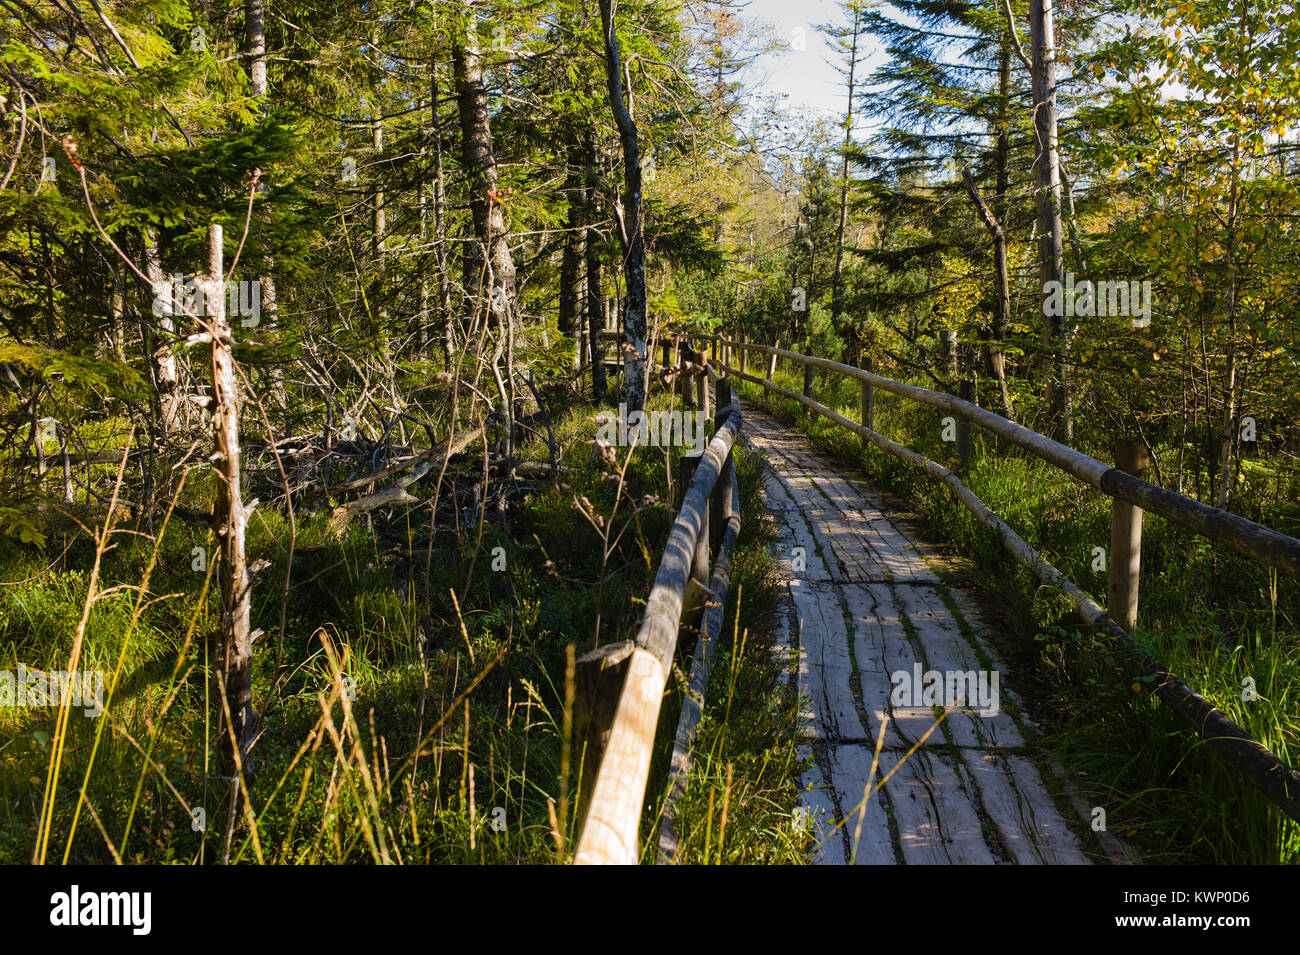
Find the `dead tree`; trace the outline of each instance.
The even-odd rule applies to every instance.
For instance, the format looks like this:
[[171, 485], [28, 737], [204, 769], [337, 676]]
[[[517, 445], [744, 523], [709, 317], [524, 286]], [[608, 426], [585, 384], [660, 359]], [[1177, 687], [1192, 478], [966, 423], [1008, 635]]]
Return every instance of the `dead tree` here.
[[223, 698], [218, 725], [220, 775], [229, 783], [227, 817], [232, 820], [239, 797], [240, 777], [249, 770], [248, 753], [255, 727], [251, 685], [252, 637], [250, 618], [250, 583], [245, 550], [245, 537], [248, 514], [241, 496], [241, 452], [239, 432], [240, 396], [233, 354], [233, 337], [225, 306], [221, 225], [209, 225], [205, 282], [203, 286], [203, 314], [211, 340], [212, 412], [214, 450], [211, 458], [217, 477], [214, 523], [219, 538], [221, 615], [220, 620], [220, 678]]

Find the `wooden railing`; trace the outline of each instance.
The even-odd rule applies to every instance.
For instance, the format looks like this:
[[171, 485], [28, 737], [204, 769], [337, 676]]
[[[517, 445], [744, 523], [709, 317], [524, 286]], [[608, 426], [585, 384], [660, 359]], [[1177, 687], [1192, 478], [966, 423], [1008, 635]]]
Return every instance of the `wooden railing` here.
[[[731, 453], [742, 424], [741, 408], [732, 402], [728, 382], [714, 378], [717, 386], [715, 432], [703, 455], [683, 459], [684, 495], [655, 578], [637, 639], [599, 648], [577, 661], [573, 734], [582, 755], [579, 827], [574, 864], [635, 864], [640, 856], [638, 831], [662, 699], [673, 669], [679, 630], [684, 623], [701, 629], [672, 758], [664, 823], [661, 827], [660, 861], [673, 861], [677, 844], [672, 808], [684, 790], [695, 732], [699, 722], [711, 651], [720, 633], [731, 559], [740, 522], [738, 488]], [[717, 540], [710, 579], [710, 538]], [[702, 384], [699, 405], [707, 407], [707, 395]]]
[[[1300, 821], [1300, 774], [1171, 672], [1086, 593], [1057, 570], [972, 492], [953, 471], [884, 437], [874, 430], [874, 390], [878, 388], [947, 412], [1006, 439], [1113, 498], [1112, 542], [1118, 542], [1123, 554], [1111, 553], [1111, 608], [1131, 628], [1135, 621], [1142, 510], [1149, 510], [1200, 535], [1208, 537], [1292, 577], [1300, 578], [1300, 540], [1259, 524], [1151, 484], [1121, 468], [1111, 466], [961, 398], [894, 381], [852, 366], [771, 346], [754, 344], [703, 334], [694, 338], [713, 342], [716, 367], [733, 378], [755, 384], [809, 408], [892, 455], [912, 463], [946, 485], [960, 503], [997, 536], [1007, 551], [1046, 584], [1062, 591], [1088, 626], [1115, 639], [1125, 669], [1135, 678], [1152, 680], [1158, 697], [1291, 818]], [[816, 367], [858, 380], [862, 387], [862, 423], [854, 421], [811, 399], [811, 373]], [[777, 357], [805, 366], [803, 394], [774, 383]], [[769, 355], [766, 379], [732, 366], [731, 351], [752, 352]]]

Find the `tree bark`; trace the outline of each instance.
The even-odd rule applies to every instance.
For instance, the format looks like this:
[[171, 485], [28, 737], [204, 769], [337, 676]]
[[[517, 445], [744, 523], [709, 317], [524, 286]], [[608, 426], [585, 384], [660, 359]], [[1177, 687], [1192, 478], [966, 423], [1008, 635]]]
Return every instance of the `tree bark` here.
[[[177, 364], [172, 339], [176, 331], [173, 315], [173, 288], [162, 272], [160, 255], [155, 237], [151, 230], [145, 230], [142, 234], [145, 270], [157, 308], [155, 318], [157, 326], [167, 340], [160, 345], [152, 335], [146, 336], [146, 348], [154, 344], [148, 359], [153, 362], [160, 407], [160, 434], [165, 437], [179, 426], [180, 395]], [[146, 321], [141, 326], [147, 328], [153, 323]]]
[[[1064, 282], [1060, 171], [1057, 147], [1058, 139], [1056, 96], [1054, 34], [1052, 0], [1031, 0], [1029, 5], [1032, 48], [1034, 122], [1038, 147], [1035, 168], [1038, 185], [1038, 245], [1042, 302], [1046, 303], [1048, 282]], [[1042, 342], [1049, 357], [1048, 398], [1053, 438], [1066, 443], [1073, 439], [1068, 354], [1065, 346], [1066, 332], [1064, 316], [1044, 315]]]
[[452, 43], [452, 56], [462, 140], [462, 165], [469, 184], [469, 205], [476, 243], [470, 243], [465, 250], [463, 271], [464, 285], [471, 302], [470, 316], [482, 314], [494, 325], [511, 319], [514, 313], [516, 293], [516, 270], [510, 251], [501, 197], [498, 193], [498, 172], [490, 126], [487, 91], [484, 82], [481, 51], [474, 31], [475, 3], [466, 2], [471, 27], [464, 33], [457, 33]]
[[[248, 59], [248, 72], [251, 90], [259, 103], [259, 114], [264, 120], [268, 114], [269, 96], [265, 34], [265, 0], [245, 0], [245, 55]], [[259, 315], [264, 316], [268, 325], [273, 326], [277, 323], [277, 295], [274, 277], [269, 274], [259, 277], [260, 300], [259, 305]], [[282, 372], [278, 366], [272, 366], [269, 373], [274, 402], [287, 411], [287, 399]], [[273, 265], [273, 261], [268, 258], [268, 264]]]
[[443, 153], [443, 130], [440, 109], [441, 99], [436, 62], [430, 62], [431, 83], [431, 115], [433, 127], [434, 167], [434, 217], [435, 243], [439, 288], [440, 325], [445, 369], [450, 370], [455, 358], [456, 337], [452, 307], [447, 250], [447, 235], [445, 181]]
[[647, 324], [647, 295], [642, 211], [643, 205], [642, 176], [637, 128], [624, 96], [621, 60], [612, 9], [613, 0], [598, 0], [605, 39], [605, 68], [610, 104], [620, 136], [624, 160], [625, 181], [621, 235], [625, 254], [626, 290], [623, 332], [624, 400], [628, 413], [644, 410]]
[[841, 158], [840, 190], [834, 270], [833, 274], [831, 316], [832, 326], [848, 345], [847, 363], [856, 365], [859, 360], [859, 338], [856, 326], [848, 330], [846, 334], [841, 331], [840, 320], [843, 309], [843, 250], [847, 219], [848, 167], [848, 149], [852, 142], [852, 130], [858, 42], [861, 14], [861, 8], [854, 3], [852, 33], [848, 74], [848, 101], [845, 120], [844, 151]]
[[600, 234], [596, 228], [597, 216], [597, 153], [592, 135], [588, 132], [584, 143], [587, 197], [585, 251], [586, 293], [586, 310], [588, 329], [588, 344], [592, 373], [592, 392], [594, 401], [603, 400], [607, 386], [602, 342], [604, 326], [604, 315]]
[[245, 549], [247, 514], [241, 495], [241, 451], [239, 431], [240, 396], [233, 355], [233, 339], [225, 305], [221, 225], [209, 225], [203, 315], [210, 324], [211, 335], [212, 415], [214, 443], [213, 463], [218, 477], [213, 519], [219, 536], [221, 613], [221, 675], [224, 700], [218, 720], [218, 744], [220, 775], [228, 781], [227, 840], [239, 797], [240, 776], [250, 770], [248, 751], [255, 727], [251, 688], [252, 638], [250, 626], [250, 586]]
[[[993, 335], [999, 343], [1003, 340], [1008, 326], [1010, 313], [1010, 294], [1009, 271], [1005, 230], [980, 195], [968, 165], [963, 165], [962, 170], [963, 181], [980, 218], [990, 233], [993, 244], [995, 295], [995, 314], [993, 322]], [[990, 367], [999, 385], [1004, 412], [1008, 419], [1014, 420], [1011, 396], [1006, 382], [1003, 356], [999, 346], [987, 346], [986, 351]]]

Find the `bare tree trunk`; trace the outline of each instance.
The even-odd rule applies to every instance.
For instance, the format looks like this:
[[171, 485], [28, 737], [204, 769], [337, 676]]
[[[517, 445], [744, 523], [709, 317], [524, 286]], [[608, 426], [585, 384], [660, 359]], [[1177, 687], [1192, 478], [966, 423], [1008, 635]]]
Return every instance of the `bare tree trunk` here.
[[861, 8], [854, 3], [853, 12], [852, 35], [848, 74], [848, 101], [845, 119], [844, 151], [841, 158], [840, 189], [834, 270], [833, 274], [831, 315], [832, 327], [848, 343], [848, 353], [845, 359], [846, 363], [857, 366], [859, 359], [859, 338], [856, 326], [849, 329], [847, 336], [841, 331], [840, 320], [843, 309], [843, 250], [847, 219], [848, 173], [848, 149], [852, 143], [852, 134], [858, 42], [861, 14]]
[[[416, 325], [414, 329], [414, 350], [417, 355], [423, 356], [430, 322], [430, 288], [427, 268], [421, 268], [418, 286], [418, 299]], [[428, 200], [424, 178], [426, 148], [422, 144], [420, 148], [420, 177], [416, 184], [420, 247], [422, 254], [428, 241]], [[425, 137], [425, 132], [421, 124], [420, 135], [422, 143]]]
[[[1224, 509], [1228, 507], [1232, 482], [1232, 453], [1238, 434], [1236, 425], [1238, 360], [1236, 307], [1237, 307], [1238, 244], [1236, 240], [1236, 221], [1241, 199], [1241, 150], [1239, 138], [1234, 133], [1231, 172], [1231, 184], [1227, 214], [1226, 256], [1229, 264], [1227, 306], [1229, 325], [1229, 336], [1224, 391], [1223, 431], [1220, 452], [1220, 468], [1217, 506]], [[1245, 27], [1245, 12], [1243, 8], [1243, 30]]]
[[443, 131], [440, 110], [441, 99], [436, 63], [431, 62], [431, 113], [433, 124], [434, 158], [434, 220], [439, 289], [440, 322], [445, 369], [450, 370], [455, 358], [456, 339], [452, 309], [447, 246], [447, 235], [445, 181], [443, 157]]
[[255, 726], [251, 687], [252, 637], [250, 626], [250, 585], [245, 550], [247, 515], [241, 495], [241, 451], [239, 431], [240, 396], [233, 356], [233, 340], [225, 305], [221, 225], [209, 225], [203, 311], [211, 334], [212, 415], [214, 442], [213, 463], [218, 476], [214, 516], [220, 547], [221, 639], [221, 681], [224, 700], [218, 720], [218, 745], [220, 774], [228, 783], [225, 826], [227, 846], [240, 797], [241, 776], [250, 770], [248, 754]]
[[[1052, 0], [1031, 0], [1029, 5], [1033, 63], [1032, 94], [1038, 151], [1035, 168], [1038, 184], [1038, 222], [1041, 301], [1046, 303], [1048, 282], [1064, 282], [1063, 240], [1061, 216], [1061, 196], [1056, 97], [1054, 34]], [[1066, 324], [1063, 316], [1044, 315], [1043, 346], [1049, 357], [1048, 400], [1053, 438], [1068, 443], [1073, 437]]]
[[642, 226], [642, 175], [637, 127], [624, 96], [621, 59], [612, 11], [613, 0], [599, 0], [605, 43], [605, 65], [609, 99], [621, 140], [625, 170], [623, 221], [620, 233], [624, 244], [627, 294], [624, 315], [622, 352], [624, 372], [624, 400], [628, 413], [644, 410], [647, 324], [647, 297], [644, 240]]
[[372, 224], [371, 253], [375, 274], [371, 297], [371, 309], [378, 319], [378, 332], [382, 340], [387, 334], [387, 308], [381, 305], [387, 293], [385, 285], [386, 255], [385, 241], [386, 223], [385, 193], [378, 172], [380, 158], [384, 149], [382, 111], [377, 108], [371, 119], [372, 145], [376, 175], [375, 187], [372, 191]]
[[[248, 74], [253, 95], [258, 99], [260, 116], [265, 119], [268, 112], [268, 95], [267, 62], [265, 38], [265, 0], [245, 0], [245, 54], [248, 59]], [[259, 315], [272, 327], [276, 325], [278, 316], [276, 286], [273, 276], [268, 274], [260, 277], [258, 287], [260, 291]], [[273, 403], [287, 412], [287, 399], [282, 373], [279, 367], [273, 365], [269, 370]]]
[[[155, 346], [148, 358], [153, 362], [160, 407], [160, 432], [164, 438], [179, 426], [180, 394], [176, 359], [172, 339], [176, 333], [173, 305], [173, 288], [163, 274], [158, 247], [152, 231], [146, 230], [142, 234], [145, 271], [152, 290], [156, 324], [166, 341], [160, 344], [149, 335], [146, 340], [146, 349], [151, 344]], [[147, 329], [152, 323], [146, 321], [141, 324]]]
[[594, 401], [603, 401], [607, 387], [602, 340], [604, 328], [604, 299], [602, 287], [602, 266], [600, 258], [600, 237], [597, 228], [597, 155], [592, 135], [588, 134], [585, 141], [586, 191], [586, 234], [585, 241], [586, 307], [588, 330], [588, 344], [592, 373], [592, 392]]

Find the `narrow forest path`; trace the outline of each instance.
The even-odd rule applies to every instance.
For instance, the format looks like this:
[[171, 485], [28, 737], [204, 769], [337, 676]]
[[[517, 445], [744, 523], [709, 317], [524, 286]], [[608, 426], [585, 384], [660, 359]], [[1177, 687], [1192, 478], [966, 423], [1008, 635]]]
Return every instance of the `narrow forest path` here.
[[[979, 634], [982, 627], [976, 605], [968, 595], [946, 585], [937, 570], [944, 562], [859, 481], [843, 476], [843, 468], [813, 450], [806, 437], [746, 404], [744, 436], [766, 458], [765, 500], [778, 525], [777, 561], [789, 589], [782, 620], [788, 645], [797, 647], [803, 733], [816, 759], [805, 775], [803, 801], [817, 836], [814, 862], [825, 864], [1085, 864], [1089, 861], [1040, 776], [1020, 721], [1029, 718], [1009, 683], [1004, 665]], [[973, 706], [956, 708], [862, 809], [881, 721], [888, 719], [876, 780], [888, 774], [936, 721], [931, 706], [893, 706], [891, 673], [913, 674], [919, 671], [985, 672], [991, 689], [993, 672], [998, 672], [998, 712], [982, 716]]]

